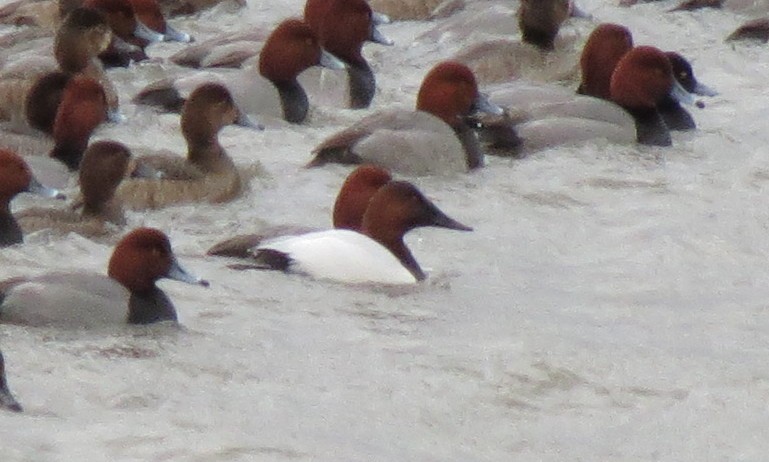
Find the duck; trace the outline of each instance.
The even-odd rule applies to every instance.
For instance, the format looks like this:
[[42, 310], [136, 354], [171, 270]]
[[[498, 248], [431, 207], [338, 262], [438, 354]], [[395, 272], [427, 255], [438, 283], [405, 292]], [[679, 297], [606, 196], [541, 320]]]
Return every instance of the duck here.
[[15, 412], [22, 412], [22, 407], [14, 397], [10, 391], [7, 382], [5, 371], [5, 361], [2, 353], [0, 350], [0, 408]]
[[449, 217], [423, 195], [413, 184], [403, 181], [390, 181], [379, 189], [372, 197], [364, 214], [361, 232], [345, 229], [335, 229], [273, 239], [261, 243], [254, 251], [254, 259], [265, 268], [308, 275], [312, 278], [352, 284], [370, 283], [379, 284], [412, 284], [425, 280], [427, 276], [403, 241], [404, 235], [413, 228], [429, 226], [465, 231], [473, 231], [469, 227]]
[[117, 196], [127, 208], [135, 210], [164, 207], [168, 205], [203, 201], [213, 203], [227, 202], [239, 196], [243, 188], [243, 180], [233, 161], [218, 141], [218, 132], [227, 125], [235, 124], [254, 129], [263, 129], [247, 118], [235, 103], [228, 89], [218, 83], [205, 83], [194, 90], [182, 107], [181, 130], [188, 147], [186, 158], [158, 154], [139, 157], [138, 162], [149, 165], [162, 175], [162, 179], [132, 179], [122, 182], [117, 192]]
[[[665, 52], [671, 64], [673, 74], [678, 84], [687, 92], [692, 95], [706, 96], [710, 97], [718, 95], [716, 91], [698, 81], [694, 74], [691, 64], [687, 59], [677, 52], [669, 51]], [[680, 131], [695, 130], [696, 124], [690, 113], [682, 107], [679, 101], [668, 95], [657, 106], [658, 110], [665, 123], [669, 130]], [[700, 101], [696, 101], [696, 106], [701, 108], [705, 105]]]
[[362, 53], [363, 45], [368, 41], [390, 47], [394, 42], [379, 31], [377, 24], [389, 22], [389, 18], [380, 14], [376, 14], [365, 0], [307, 0], [304, 11], [305, 20], [316, 34], [323, 48], [343, 61], [347, 70], [347, 87], [349, 99], [344, 106], [353, 109], [364, 109], [370, 106], [376, 91], [376, 82], [374, 72]]
[[30, 127], [51, 135], [56, 112], [61, 99], [62, 92], [71, 77], [75, 75], [86, 75], [100, 82], [105, 91], [110, 110], [118, 114], [119, 103], [117, 91], [98, 60], [97, 55], [107, 47], [112, 33], [100, 13], [84, 8], [76, 8], [68, 15], [55, 34], [53, 50], [54, 59], [31, 56], [4, 69], [0, 81], [0, 119], [9, 121], [13, 130], [23, 133]]
[[332, 135], [313, 150], [314, 157], [307, 167], [316, 167], [332, 162], [347, 164], [371, 163], [399, 173], [418, 176], [456, 172], [464, 172], [481, 167], [484, 162], [484, 156], [475, 132], [465, 119], [473, 114], [480, 112], [498, 115], [504, 113], [500, 107], [489, 102], [486, 96], [479, 92], [473, 72], [465, 65], [452, 61], [444, 61], [435, 65], [425, 76], [417, 96], [416, 110], [397, 109], [380, 111], [365, 117], [350, 127]]
[[[189, 34], [175, 29], [167, 20], [160, 7], [159, 3], [155, 0], [129, 0], [130, 3], [139, 22], [145, 25], [152, 31], [162, 34], [164, 42], [172, 42], [189, 43], [194, 42], [194, 38]], [[142, 46], [147, 46], [151, 42], [145, 39], [138, 43]]]
[[[363, 216], [371, 198], [380, 188], [392, 180], [392, 175], [387, 170], [375, 165], [360, 165], [349, 174], [339, 191], [333, 208], [332, 223], [334, 229], [347, 229], [360, 232], [362, 228]], [[299, 235], [320, 230], [312, 227], [294, 225], [279, 225], [267, 227], [258, 233], [244, 234], [229, 238], [214, 245], [207, 251], [207, 255], [251, 259], [251, 250], [264, 240], [289, 235]]]
[[177, 312], [171, 300], [156, 284], [159, 279], [166, 278], [194, 285], [209, 286], [208, 282], [190, 274], [177, 261], [166, 234], [157, 228], [140, 227], [129, 232], [116, 244], [109, 262], [107, 275], [94, 272], [53, 272], [31, 277], [15, 277], [0, 282], [0, 322], [30, 326], [54, 326], [68, 328], [93, 328], [104, 326], [126, 324], [149, 324], [163, 321], [178, 322]]
[[146, 44], [161, 42], [165, 39], [164, 35], [151, 29], [138, 19], [130, 0], [84, 0], [82, 4], [83, 7], [92, 9], [102, 14], [113, 33], [112, 41], [109, 47], [98, 55], [105, 67], [128, 67], [131, 62], [146, 60], [148, 58], [145, 52]]
[[288, 19], [278, 25], [267, 40], [259, 58], [258, 75], [254, 75], [254, 71], [249, 69], [226, 76], [209, 73], [200, 73], [187, 78], [176, 80], [165, 80], [151, 84], [143, 90], [134, 98], [134, 102], [141, 105], [149, 105], [175, 111], [183, 104], [185, 90], [209, 81], [217, 82], [226, 86], [240, 109], [246, 113], [282, 120], [296, 124], [304, 122], [309, 111], [309, 102], [306, 92], [297, 80], [297, 76], [309, 67], [318, 65], [334, 69], [344, 69], [344, 64], [335, 57], [322, 49], [315, 35], [306, 23], [297, 19]]
[[24, 209], [15, 215], [25, 235], [45, 228], [60, 234], [76, 233], [90, 238], [107, 236], [126, 224], [126, 220], [122, 205], [115, 197], [115, 193], [122, 180], [129, 176], [135, 178], [157, 178], [157, 174], [142, 164], [137, 164], [130, 151], [124, 144], [109, 140], [103, 140], [91, 143], [84, 153], [78, 172], [80, 189], [80, 197], [67, 209], [55, 209], [38, 207]]
[[562, 23], [570, 17], [571, 0], [521, 0], [517, 13], [519, 28], [521, 32], [523, 42], [534, 45], [543, 50], [548, 51], [554, 49], [554, 41]]
[[0, 248], [18, 244], [23, 242], [23, 232], [15, 218], [11, 213], [10, 203], [17, 194], [24, 192], [30, 192], [44, 197], [62, 199], [66, 197], [57, 190], [42, 185], [33, 175], [24, 159], [13, 151], [0, 149], [0, 186], [0, 223]]

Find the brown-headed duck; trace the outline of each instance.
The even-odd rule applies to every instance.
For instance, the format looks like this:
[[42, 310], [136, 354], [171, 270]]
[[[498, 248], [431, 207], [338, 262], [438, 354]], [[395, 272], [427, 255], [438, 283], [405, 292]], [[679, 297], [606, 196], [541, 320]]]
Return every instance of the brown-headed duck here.
[[331, 162], [351, 164], [368, 163], [379, 165], [393, 171], [413, 175], [424, 175], [454, 172], [465, 172], [482, 166], [485, 160], [473, 126], [467, 123], [466, 118], [478, 112], [502, 115], [502, 109], [490, 103], [486, 97], [480, 93], [473, 73], [467, 66], [451, 61], [445, 61], [438, 64], [427, 73], [418, 92], [416, 110], [399, 109], [380, 111], [364, 118], [352, 126], [337, 133], [328, 138], [313, 150], [314, 158], [308, 166], [315, 167]]
[[117, 227], [122, 227], [126, 222], [122, 206], [115, 193], [122, 180], [127, 177], [156, 177], [152, 171], [135, 162], [129, 149], [121, 143], [106, 140], [92, 143], [85, 151], [78, 171], [80, 190], [80, 196], [70, 207], [57, 209], [37, 207], [23, 210], [17, 213], [16, 217], [24, 233], [29, 233], [43, 229], [48, 229], [61, 234], [73, 232], [88, 237], [100, 237], [113, 233]]
[[214, 203], [228, 202], [239, 195], [243, 188], [241, 174], [218, 140], [218, 132], [227, 125], [236, 124], [257, 129], [238, 108], [226, 87], [215, 83], [206, 83], [195, 89], [184, 104], [181, 117], [181, 130], [188, 147], [186, 158], [178, 156], [152, 155], [139, 157], [138, 162], [147, 164], [163, 175], [160, 180], [148, 180], [132, 179], [122, 182], [117, 194], [127, 208], [135, 209], [158, 208], [173, 204], [204, 201]]
[[15, 412], [21, 412], [22, 408], [13, 396], [8, 386], [5, 371], [5, 361], [2, 352], [0, 352], [0, 408]]
[[17, 154], [11, 151], [0, 149], [0, 186], [0, 223], [0, 248], [24, 242], [22, 230], [11, 212], [10, 203], [16, 195], [22, 192], [30, 192], [44, 196], [63, 199], [63, 195], [56, 190], [41, 185], [32, 174], [24, 159]]
[[246, 113], [270, 118], [286, 120], [291, 123], [302, 123], [308, 114], [309, 104], [307, 94], [297, 79], [298, 75], [312, 66], [321, 66], [338, 69], [344, 68], [343, 63], [322, 49], [312, 30], [303, 21], [296, 19], [288, 19], [278, 25], [268, 39], [259, 56], [258, 75], [251, 69], [245, 69], [234, 74], [224, 75], [207, 72], [198, 73], [192, 76], [176, 80], [165, 80], [151, 84], [139, 93], [133, 100], [138, 104], [152, 105], [173, 111], [178, 110], [184, 102], [185, 93], [205, 82], [217, 82], [227, 87], [240, 109]]
[[363, 217], [361, 232], [345, 229], [335, 229], [294, 236], [288, 236], [265, 241], [254, 250], [254, 259], [266, 268], [305, 274], [314, 278], [347, 283], [411, 284], [427, 278], [403, 240], [405, 234], [415, 228], [429, 226], [468, 231], [473, 229], [450, 218], [425, 197], [413, 184], [402, 181], [390, 181], [379, 189], [370, 200]]
[[[392, 180], [390, 173], [383, 168], [373, 165], [361, 165], [349, 174], [339, 191], [333, 209], [332, 222], [334, 229], [347, 229], [358, 231], [362, 228], [363, 216], [371, 198], [380, 188]], [[264, 240], [281, 236], [302, 234], [319, 230], [305, 226], [289, 225], [278, 225], [265, 228], [258, 233], [239, 235], [216, 244], [207, 251], [207, 255], [247, 258], [251, 257], [251, 250]]]
[[138, 228], [125, 235], [115, 247], [109, 262], [107, 275], [91, 272], [56, 272], [30, 277], [17, 277], [0, 282], [0, 321], [23, 325], [85, 328], [121, 324], [148, 324], [163, 321], [177, 322], [177, 313], [169, 297], [155, 283], [162, 277], [192, 284], [208, 286], [208, 282], [191, 275], [181, 267], [172, 251], [168, 237], [161, 230], [150, 228]]

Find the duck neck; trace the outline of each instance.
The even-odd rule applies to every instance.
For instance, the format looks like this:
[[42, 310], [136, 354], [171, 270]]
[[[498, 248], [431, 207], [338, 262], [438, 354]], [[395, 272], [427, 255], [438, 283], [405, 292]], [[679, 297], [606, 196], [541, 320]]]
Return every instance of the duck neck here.
[[216, 135], [204, 139], [194, 140], [188, 140], [188, 161], [206, 173], [217, 173], [234, 167], [232, 161], [229, 157], [224, 149], [219, 143]]
[[106, 221], [108, 221], [117, 225], [125, 225], [125, 219], [124, 212], [120, 203], [114, 198], [104, 200], [92, 201], [85, 199], [82, 213], [84, 217], [94, 218]]
[[309, 107], [309, 101], [306, 92], [296, 79], [285, 81], [272, 81], [279, 93], [281, 100], [281, 104], [285, 120], [291, 123], [302, 123], [305, 119], [307, 115]]
[[460, 123], [452, 127], [464, 149], [467, 165], [470, 170], [484, 166], [484, 155], [477, 135], [475, 131], [464, 123]]
[[3, 201], [0, 205], [0, 247], [4, 247], [23, 242], [23, 236], [22, 231], [17, 222], [11, 213], [10, 208], [9, 201]]
[[349, 79], [349, 91], [351, 108], [356, 109], [368, 108], [374, 96], [375, 90], [375, 79], [373, 71], [365, 60], [359, 62], [346, 62], [347, 66], [347, 71]]
[[374, 238], [389, 250], [418, 281], [426, 280], [426, 276], [418, 263], [407, 246], [405, 244], [401, 238], [390, 240], [383, 240]]
[[88, 139], [83, 140], [69, 139], [58, 141], [50, 153], [50, 157], [54, 158], [65, 164], [70, 171], [76, 171], [78, 168], [84, 152], [87, 147]]
[[637, 133], [637, 142], [644, 145], [663, 146], [668, 146], [672, 145], [672, 141], [669, 130], [656, 107], [648, 108], [647, 107], [639, 108], [624, 107], [634, 119]]
[[151, 289], [141, 292], [132, 292], [129, 301], [129, 305], [128, 324], [149, 324], [162, 321], [177, 321], [177, 315], [174, 306], [166, 294], [154, 285]]

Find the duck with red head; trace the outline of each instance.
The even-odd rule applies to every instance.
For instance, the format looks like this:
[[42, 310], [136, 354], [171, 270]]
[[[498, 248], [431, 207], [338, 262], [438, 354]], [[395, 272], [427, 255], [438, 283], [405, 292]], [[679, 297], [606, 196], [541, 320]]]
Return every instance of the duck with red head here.
[[227, 76], [211, 73], [201, 73], [175, 81], [165, 80], [151, 84], [139, 93], [133, 100], [138, 104], [150, 105], [173, 111], [180, 108], [188, 91], [206, 82], [217, 82], [226, 86], [242, 111], [260, 116], [286, 120], [291, 123], [302, 123], [306, 118], [309, 108], [309, 102], [306, 92], [297, 80], [298, 75], [312, 66], [321, 66], [338, 69], [345, 67], [338, 59], [321, 49], [320, 44], [311, 29], [302, 20], [290, 19], [284, 21], [276, 27], [265, 44], [259, 57], [257, 76], [251, 68]]
[[483, 166], [483, 154], [472, 126], [468, 124], [467, 118], [479, 112], [501, 115], [502, 109], [492, 104], [479, 91], [472, 70], [461, 64], [450, 60], [437, 64], [425, 77], [417, 96], [416, 111], [398, 109], [379, 112], [364, 118], [354, 125], [331, 136], [313, 150], [314, 158], [308, 166], [315, 167], [331, 162], [350, 164], [369, 163], [382, 166], [390, 170], [412, 175], [426, 175], [453, 172], [462, 172]]
[[153, 228], [138, 228], [125, 235], [116, 245], [109, 262], [107, 275], [91, 272], [56, 272], [30, 277], [17, 277], [0, 282], [0, 321], [22, 325], [90, 328], [109, 325], [130, 324], [148, 324], [163, 321], [177, 322], [177, 314], [171, 299], [155, 284], [159, 279], [166, 278], [196, 285], [208, 286], [208, 282], [193, 276], [181, 267], [173, 253], [168, 237], [161, 231]]
[[135, 209], [158, 208], [181, 203], [201, 202], [220, 203], [232, 200], [242, 193], [243, 184], [241, 174], [230, 157], [218, 141], [218, 133], [226, 126], [235, 124], [254, 129], [262, 129], [249, 120], [236, 105], [226, 87], [215, 83], [206, 83], [195, 89], [185, 103], [181, 115], [181, 130], [188, 147], [186, 158], [160, 154], [143, 156], [138, 159], [138, 163], [147, 164], [162, 175], [162, 179], [131, 179], [122, 183], [117, 194], [127, 208]]
[[11, 151], [0, 149], [0, 248], [24, 242], [22, 230], [11, 212], [10, 203], [17, 194], [24, 192], [31, 192], [45, 197], [60, 198], [65, 198], [59, 191], [41, 185], [35, 178], [23, 158]]
[[[666, 55], [670, 61], [674, 77], [681, 85], [685, 91], [693, 95], [708, 96], [714, 96], [718, 93], [699, 82], [694, 75], [692, 67], [688, 60], [676, 52], [665, 52]], [[668, 95], [658, 104], [658, 109], [667, 127], [671, 130], [692, 130], [696, 128], [696, 124], [689, 112], [685, 110], [677, 100]], [[703, 104], [698, 102], [698, 106]]]
[[631, 32], [625, 26], [609, 23], [604, 23], [597, 26], [590, 35], [583, 49], [580, 59], [580, 64], [582, 80], [576, 93], [608, 100], [611, 100], [610, 87], [611, 76], [618, 62], [633, 46], [633, 40]]
[[372, 69], [362, 54], [363, 45], [368, 41], [385, 45], [393, 45], [392, 41], [383, 35], [376, 26], [384, 21], [382, 16], [375, 14], [365, 0], [308, 0], [305, 5], [304, 15], [307, 22], [319, 38], [323, 48], [343, 61], [347, 67], [349, 98], [349, 107], [355, 109], [365, 108], [369, 107], [374, 96], [376, 88], [375, 77]]
[[[360, 165], [347, 178], [339, 191], [334, 206], [332, 220], [334, 229], [347, 229], [358, 231], [362, 229], [363, 216], [371, 198], [381, 187], [390, 182], [392, 178], [389, 172], [380, 167], [372, 165]], [[299, 235], [317, 231], [318, 229], [295, 225], [278, 225], [265, 228], [258, 233], [239, 235], [216, 244], [207, 251], [207, 255], [247, 258], [251, 257], [251, 250], [265, 240], [282, 236]]]
[[693, 104], [693, 97], [678, 82], [674, 77], [671, 63], [665, 53], [656, 48], [648, 46], [640, 46], [632, 49], [622, 57], [612, 75], [610, 88], [612, 100], [630, 113], [635, 120], [638, 142], [645, 145], [668, 146], [672, 144], [669, 130], [659, 112], [658, 106], [667, 96], [688, 104]]
[[255, 260], [266, 268], [306, 274], [314, 278], [347, 283], [409, 284], [426, 279], [425, 274], [403, 241], [404, 235], [412, 229], [429, 226], [468, 231], [472, 229], [450, 218], [433, 204], [411, 183], [400, 181], [391, 181], [380, 188], [371, 198], [364, 215], [360, 232], [344, 229], [337, 229], [275, 239], [259, 245], [254, 252]]
[[63, 92], [61, 101], [54, 121], [53, 134], [55, 145], [49, 156], [62, 162], [72, 171], [77, 170], [91, 135], [97, 126], [108, 119], [108, 109], [105, 92], [100, 83], [90, 77], [82, 76], [76, 76], [69, 80]]
[[126, 223], [122, 205], [115, 195], [117, 188], [125, 177], [156, 177], [152, 171], [137, 164], [130, 151], [125, 145], [112, 141], [98, 141], [91, 144], [84, 153], [79, 170], [80, 198], [70, 207], [62, 209], [36, 207], [23, 210], [16, 214], [22, 230], [26, 233], [47, 229], [59, 234], [68, 234], [73, 232], [90, 238], [108, 236]]
[[100, 54], [100, 58], [106, 67], [127, 67], [133, 61], [139, 61], [147, 59], [145, 51], [146, 44], [163, 41], [164, 37], [161, 33], [152, 30], [139, 20], [129, 0], [85, 0], [81, 6], [95, 10], [102, 14], [113, 32], [113, 39], [108, 49]]
[[21, 412], [22, 408], [10, 392], [7, 382], [5, 371], [5, 361], [2, 352], [0, 352], [0, 409], [4, 409], [15, 412]]

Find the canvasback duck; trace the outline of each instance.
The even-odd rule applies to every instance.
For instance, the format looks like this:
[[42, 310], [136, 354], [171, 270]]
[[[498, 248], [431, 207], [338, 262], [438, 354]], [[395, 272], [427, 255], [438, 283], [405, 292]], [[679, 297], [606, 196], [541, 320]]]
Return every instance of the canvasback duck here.
[[124, 212], [120, 201], [114, 197], [118, 187], [125, 177], [156, 177], [151, 170], [139, 168], [143, 165], [136, 163], [127, 147], [120, 143], [112, 141], [98, 141], [91, 144], [84, 153], [79, 170], [80, 196], [71, 207], [63, 209], [39, 208], [28, 208], [17, 213], [16, 217], [24, 233], [29, 233], [43, 229], [49, 229], [61, 234], [73, 232], [88, 237], [98, 237], [110, 234], [126, 223]]
[[[167, 22], [165, 15], [161, 11], [160, 6], [156, 0], [129, 0], [139, 22], [145, 25], [151, 30], [163, 35], [163, 40], [167, 42], [175, 42], [188, 43], [195, 40], [189, 34], [176, 30], [172, 25]], [[147, 40], [141, 40], [140, 46], [147, 46], [150, 42]]]
[[91, 135], [98, 125], [110, 118], [104, 89], [98, 81], [86, 76], [78, 75], [70, 79], [63, 90], [61, 100], [54, 120], [53, 135], [55, 145], [49, 155], [65, 164], [72, 171], [78, 169], [83, 153], [87, 147]]
[[[362, 229], [363, 216], [371, 198], [380, 188], [393, 179], [388, 171], [380, 167], [372, 165], [361, 165], [348, 175], [337, 196], [333, 210], [332, 221], [334, 229], [347, 229], [358, 231]], [[216, 244], [207, 251], [207, 255], [247, 258], [251, 257], [251, 250], [264, 240], [281, 236], [298, 235], [318, 231], [318, 229], [294, 225], [279, 225], [265, 228], [258, 233], [239, 235]]]
[[369, 107], [374, 96], [376, 88], [375, 76], [370, 66], [362, 54], [363, 44], [368, 41], [385, 45], [393, 45], [394, 42], [382, 34], [376, 26], [386, 21], [383, 16], [375, 14], [365, 0], [307, 0], [304, 11], [305, 19], [318, 37], [323, 48], [343, 61], [347, 67], [349, 98], [349, 107], [355, 109], [365, 108]]
[[267, 268], [305, 274], [314, 278], [349, 283], [408, 284], [424, 280], [426, 276], [403, 240], [404, 235], [413, 228], [429, 226], [468, 231], [472, 229], [450, 218], [433, 204], [411, 183], [400, 181], [391, 181], [380, 188], [371, 199], [364, 215], [361, 233], [343, 228], [274, 239], [260, 244], [254, 252], [255, 259]]
[[306, 92], [297, 80], [297, 76], [310, 67], [317, 65], [337, 69], [344, 68], [343, 63], [322, 49], [312, 30], [303, 21], [296, 19], [288, 19], [277, 26], [266, 42], [260, 54], [258, 66], [258, 76], [250, 68], [226, 76], [210, 73], [201, 73], [185, 78], [173, 81], [165, 80], [150, 85], [139, 93], [134, 99], [135, 103], [157, 106], [173, 111], [180, 107], [184, 100], [184, 94], [188, 89], [209, 81], [216, 82], [226, 86], [240, 109], [246, 113], [286, 120], [291, 123], [300, 123], [305, 120], [309, 107], [309, 103]]
[[21, 412], [22, 408], [20, 405], [12, 395], [8, 386], [5, 371], [5, 361], [2, 353], [0, 350], [0, 408], [6, 409], [15, 412]]
[[146, 44], [160, 42], [165, 38], [163, 34], [152, 30], [139, 20], [129, 0], [84, 0], [82, 6], [95, 10], [102, 14], [113, 33], [113, 39], [108, 49], [98, 55], [106, 67], [127, 67], [133, 61], [140, 61], [148, 58], [145, 52]]
[[24, 160], [17, 154], [11, 151], [0, 149], [0, 247], [5, 247], [23, 242], [23, 233], [16, 220], [11, 213], [10, 203], [16, 195], [22, 192], [31, 192], [42, 196], [63, 199], [64, 197], [59, 191], [41, 185], [35, 178]]
[[502, 114], [502, 109], [488, 101], [485, 95], [480, 93], [473, 73], [467, 66], [453, 61], [446, 61], [436, 65], [425, 77], [417, 96], [416, 110], [398, 109], [378, 112], [364, 118], [354, 125], [331, 136], [313, 150], [314, 158], [307, 166], [314, 167], [333, 162], [349, 164], [368, 163], [379, 165], [389, 170], [412, 175], [425, 175], [450, 172], [463, 172], [483, 166], [483, 153], [473, 128], [467, 124], [465, 118], [477, 112], [485, 112], [498, 115]]
[[692, 95], [685, 90], [673, 75], [672, 65], [665, 53], [655, 47], [645, 46], [638, 46], [626, 53], [620, 60], [611, 78], [610, 88], [612, 101], [618, 104], [631, 114], [635, 120], [638, 142], [645, 145], [668, 146], [672, 144], [669, 130], [659, 112], [658, 105], [667, 97], [671, 97], [677, 101], [692, 105], [694, 101]]
[[195, 285], [208, 286], [208, 282], [192, 275], [181, 267], [172, 251], [168, 237], [161, 230], [150, 228], [139, 228], [130, 232], [117, 243], [109, 261], [107, 275], [93, 272], [54, 272], [32, 277], [17, 277], [0, 282], [0, 321], [15, 324], [35, 326], [55, 325], [61, 327], [93, 327], [118, 324], [148, 324], [163, 321], [177, 321], [177, 314], [171, 299], [155, 284], [160, 278], [167, 278]]
[[61, 99], [61, 94], [70, 77], [78, 74], [87, 75], [99, 81], [105, 89], [109, 106], [113, 112], [117, 112], [118, 104], [117, 92], [96, 56], [108, 46], [111, 37], [111, 33], [106, 23], [100, 14], [90, 9], [77, 8], [68, 15], [55, 34], [53, 52], [55, 61], [42, 63], [33, 57], [15, 64], [12, 68], [5, 70], [0, 82], [0, 119], [9, 120], [17, 131], [24, 131], [22, 127], [27, 126], [51, 133], [57, 108]]
[[235, 124], [258, 129], [243, 114], [234, 102], [227, 88], [217, 83], [206, 83], [195, 89], [185, 103], [181, 115], [181, 130], [188, 147], [186, 158], [176, 156], [156, 155], [139, 157], [139, 162], [148, 164], [163, 175], [161, 179], [146, 180], [132, 179], [122, 182], [117, 194], [127, 208], [135, 209], [158, 208], [173, 204], [203, 201], [218, 203], [230, 201], [242, 192], [242, 178], [233, 161], [218, 141], [218, 132], [227, 125]]

